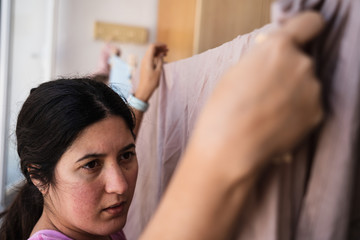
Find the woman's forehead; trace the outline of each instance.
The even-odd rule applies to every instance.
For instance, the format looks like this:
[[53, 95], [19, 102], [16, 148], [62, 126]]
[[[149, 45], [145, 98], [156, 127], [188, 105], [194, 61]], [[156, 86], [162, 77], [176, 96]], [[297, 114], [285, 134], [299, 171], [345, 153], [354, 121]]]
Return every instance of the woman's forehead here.
[[77, 157], [79, 158], [83, 155], [91, 153], [106, 154], [110, 154], [118, 151], [126, 146], [130, 144], [135, 144], [134, 139], [129, 128], [127, 126], [124, 120], [120, 117], [115, 116], [111, 116], [91, 125], [83, 130], [73, 143], [63, 155], [63, 157], [71, 156], [72, 160]]

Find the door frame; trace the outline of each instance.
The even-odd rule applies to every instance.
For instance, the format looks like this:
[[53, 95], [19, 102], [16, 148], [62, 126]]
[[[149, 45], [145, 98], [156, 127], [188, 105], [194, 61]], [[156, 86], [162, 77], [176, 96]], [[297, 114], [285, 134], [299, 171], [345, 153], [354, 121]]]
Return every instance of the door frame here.
[[8, 77], [9, 73], [10, 65], [10, 47], [11, 25], [11, 19], [12, 7], [11, 0], [1, 0], [1, 6], [0, 47], [0, 107], [1, 105], [0, 112], [0, 210], [4, 210], [5, 193], [6, 171], [6, 152], [5, 150], [7, 145], [5, 136], [6, 134], [7, 118], [7, 114], [8, 106], [7, 101], [9, 89]]

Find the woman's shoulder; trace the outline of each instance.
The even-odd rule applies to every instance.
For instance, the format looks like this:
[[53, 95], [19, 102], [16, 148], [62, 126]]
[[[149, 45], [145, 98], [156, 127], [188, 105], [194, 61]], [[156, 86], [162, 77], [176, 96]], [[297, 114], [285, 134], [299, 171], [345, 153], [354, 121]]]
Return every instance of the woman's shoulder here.
[[73, 240], [60, 232], [53, 230], [40, 230], [31, 236], [28, 240]]

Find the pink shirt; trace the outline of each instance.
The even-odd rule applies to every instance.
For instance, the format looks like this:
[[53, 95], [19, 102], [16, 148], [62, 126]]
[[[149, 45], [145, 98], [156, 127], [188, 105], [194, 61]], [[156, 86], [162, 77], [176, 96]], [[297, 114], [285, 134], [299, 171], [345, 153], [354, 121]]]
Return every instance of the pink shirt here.
[[[54, 230], [42, 230], [37, 232], [28, 239], [29, 240], [73, 240], [62, 233]], [[111, 235], [112, 240], [126, 240], [126, 238], [123, 232], [121, 231], [117, 233]]]

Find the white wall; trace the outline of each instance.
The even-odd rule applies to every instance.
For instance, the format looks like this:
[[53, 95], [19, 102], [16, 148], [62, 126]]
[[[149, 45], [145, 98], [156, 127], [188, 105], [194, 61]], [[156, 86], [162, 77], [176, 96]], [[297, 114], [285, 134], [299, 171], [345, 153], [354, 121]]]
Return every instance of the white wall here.
[[[157, 14], [157, 8], [158, 0], [60, 0], [58, 3], [58, 16], [57, 39], [55, 54], [56, 58], [55, 63], [55, 76], [82, 75], [91, 73], [95, 71], [97, 66], [101, 50], [105, 42], [93, 39], [94, 21], [100, 21], [146, 27], [149, 31], [149, 42], [153, 42], [156, 36]], [[122, 49], [122, 58], [126, 61], [128, 54], [135, 54], [140, 61], [145, 52], [147, 45], [125, 44], [120, 44], [114, 43]]]
[[42, 82], [46, 80], [45, 71], [46, 46], [49, 46], [46, 42], [48, 33], [47, 32], [46, 22], [48, 21], [47, 16], [50, 1], [46, 0], [16, 0], [12, 2], [11, 35], [9, 54], [10, 54], [8, 68], [9, 74], [8, 78], [7, 107], [7, 120], [5, 138], [6, 143], [4, 145], [6, 149], [5, 155], [7, 160], [6, 186], [9, 187], [21, 179], [22, 176], [19, 170], [19, 163], [16, 149], [15, 128], [17, 116], [22, 105], [29, 93], [31, 88], [35, 87]]

